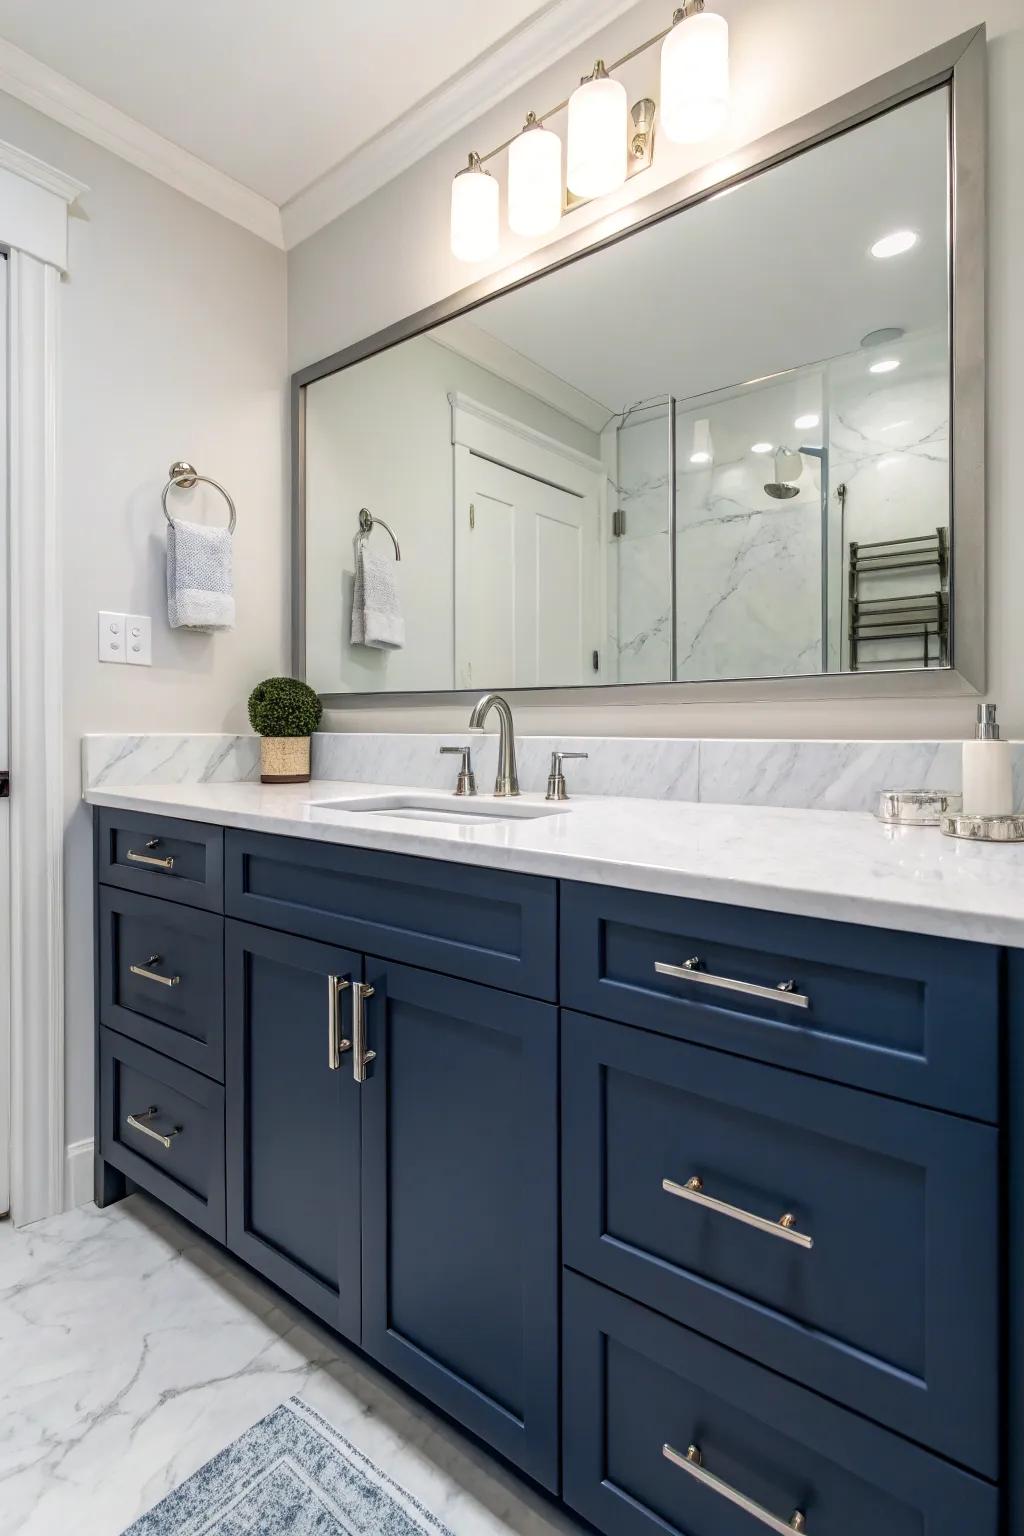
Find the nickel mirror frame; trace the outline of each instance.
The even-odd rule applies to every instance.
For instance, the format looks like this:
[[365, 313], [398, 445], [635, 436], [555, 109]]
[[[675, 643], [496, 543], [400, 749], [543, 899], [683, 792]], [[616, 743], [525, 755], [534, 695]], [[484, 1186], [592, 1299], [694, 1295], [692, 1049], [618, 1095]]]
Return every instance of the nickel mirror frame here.
[[[951, 286], [950, 335], [951, 383], [951, 667], [827, 673], [796, 677], [564, 686], [502, 690], [523, 703], [579, 702], [580, 693], [611, 702], [682, 702], [765, 699], [820, 699], [969, 694], [984, 691], [986, 655], [985, 576], [985, 512], [986, 30], [982, 24], [729, 155], [657, 189], [609, 216], [577, 231], [357, 343], [297, 371], [292, 377], [292, 468], [293, 490], [292, 654], [294, 674], [304, 678], [306, 613], [305, 392], [310, 384], [480, 306], [484, 302], [623, 239], [941, 86], [950, 91]], [[462, 701], [481, 692], [480, 688], [321, 694], [328, 709], [383, 699], [392, 705]]]

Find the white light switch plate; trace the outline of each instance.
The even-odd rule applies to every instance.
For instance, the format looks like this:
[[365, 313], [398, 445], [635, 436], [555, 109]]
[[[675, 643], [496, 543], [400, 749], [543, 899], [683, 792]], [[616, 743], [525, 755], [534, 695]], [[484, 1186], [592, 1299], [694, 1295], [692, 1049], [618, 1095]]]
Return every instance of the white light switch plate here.
[[101, 662], [124, 663], [126, 659], [125, 628], [125, 614], [101, 611], [98, 615], [98, 658]]
[[152, 662], [152, 621], [150, 616], [127, 614], [125, 618], [126, 640], [127, 649], [126, 658], [128, 664], [149, 666]]

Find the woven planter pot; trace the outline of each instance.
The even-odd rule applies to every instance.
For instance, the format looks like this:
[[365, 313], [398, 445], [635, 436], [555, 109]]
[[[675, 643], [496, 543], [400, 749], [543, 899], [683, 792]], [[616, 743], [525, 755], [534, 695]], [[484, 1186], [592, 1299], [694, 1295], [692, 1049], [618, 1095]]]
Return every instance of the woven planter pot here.
[[301, 783], [310, 781], [310, 737], [262, 737], [261, 742], [261, 783]]

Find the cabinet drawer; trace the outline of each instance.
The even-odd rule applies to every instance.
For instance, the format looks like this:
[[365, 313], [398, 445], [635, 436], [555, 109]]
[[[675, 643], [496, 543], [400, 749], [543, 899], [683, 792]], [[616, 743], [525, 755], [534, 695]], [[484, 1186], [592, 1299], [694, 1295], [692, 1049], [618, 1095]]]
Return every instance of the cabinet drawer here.
[[100, 882], [144, 894], [157, 895], [200, 908], [221, 911], [223, 904], [223, 831], [218, 827], [130, 811], [102, 809], [97, 812], [97, 877]]
[[996, 1120], [1000, 992], [999, 951], [994, 947], [567, 882], [561, 895], [562, 1004], [887, 1095], [990, 1120]]
[[995, 1129], [595, 1019], [567, 1013], [563, 1015], [563, 1247], [565, 1263], [990, 1476], [998, 1469], [998, 1138]]
[[217, 1080], [223, 1080], [223, 919], [218, 915], [108, 887], [99, 888], [100, 1010], [101, 1022]]
[[[799, 1510], [804, 1522], [791, 1527], [819, 1536], [996, 1536], [998, 1516], [997, 1489], [919, 1448], [710, 1341], [578, 1276], [566, 1273], [564, 1297], [564, 1498], [607, 1536], [752, 1536], [759, 1531], [786, 1531]], [[699, 1451], [705, 1482], [666, 1456], [666, 1447], [685, 1461], [691, 1444]], [[739, 1508], [727, 1491], [750, 1503]]]
[[228, 830], [225, 847], [226, 906], [233, 917], [508, 990], [550, 1000], [556, 996], [557, 907], [554, 881], [407, 856]]
[[223, 1243], [225, 1237], [224, 1148], [224, 1093], [219, 1084], [105, 1028], [100, 1031], [99, 1151], [105, 1160], [198, 1227]]

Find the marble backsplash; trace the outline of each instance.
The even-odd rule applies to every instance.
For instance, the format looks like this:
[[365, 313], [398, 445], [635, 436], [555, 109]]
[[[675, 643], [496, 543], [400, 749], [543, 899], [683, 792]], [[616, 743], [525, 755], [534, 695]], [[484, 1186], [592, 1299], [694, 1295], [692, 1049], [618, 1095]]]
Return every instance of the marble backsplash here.
[[[960, 788], [960, 742], [770, 740], [539, 736], [517, 737], [520, 782], [525, 791], [543, 791], [552, 750], [588, 752], [588, 759], [564, 765], [571, 793], [854, 811], [872, 810], [882, 789]], [[90, 735], [82, 738], [83, 787], [108, 787], [253, 780], [259, 777], [259, 739], [250, 735]], [[439, 746], [471, 744], [480, 791], [489, 792], [496, 770], [497, 738], [493, 733], [406, 734], [404, 733], [317, 733], [312, 744], [314, 778], [447, 789], [453, 787], [458, 759], [439, 754]], [[1012, 743], [1016, 804], [1024, 802], [1024, 743]]]

